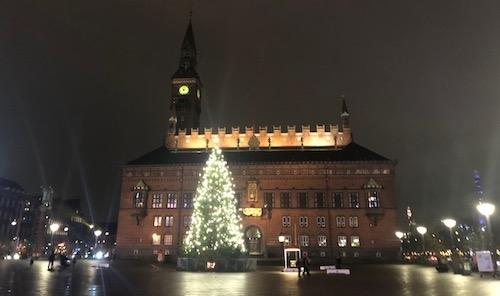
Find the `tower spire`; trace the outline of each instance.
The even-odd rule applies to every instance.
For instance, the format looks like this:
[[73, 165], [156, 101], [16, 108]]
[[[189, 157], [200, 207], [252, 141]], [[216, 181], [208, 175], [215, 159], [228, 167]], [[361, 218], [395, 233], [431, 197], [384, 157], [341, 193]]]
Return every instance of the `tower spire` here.
[[192, 10], [190, 14], [188, 26], [185, 33], [181, 48], [181, 52], [178, 70], [174, 74], [173, 78], [198, 77], [196, 69], [197, 63], [197, 55], [194, 35], [192, 25]]
[[342, 128], [343, 130], [348, 129], [350, 128], [350, 124], [349, 120], [350, 114], [349, 114], [346, 102], [344, 95], [341, 96], [342, 103], [342, 107], [341, 120]]

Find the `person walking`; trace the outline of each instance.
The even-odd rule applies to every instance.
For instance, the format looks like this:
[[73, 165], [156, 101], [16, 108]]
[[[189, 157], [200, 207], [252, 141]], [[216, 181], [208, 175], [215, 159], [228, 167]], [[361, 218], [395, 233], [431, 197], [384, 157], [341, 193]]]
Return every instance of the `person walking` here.
[[342, 268], [341, 265], [341, 256], [340, 252], [339, 252], [336, 258], [336, 269], [340, 269]]
[[302, 266], [303, 264], [303, 276], [305, 276], [307, 272], [307, 277], [308, 276], [310, 276], [310, 272], [309, 268], [310, 264], [310, 259], [307, 254], [304, 254], [303, 259]]
[[54, 263], [55, 259], [55, 252], [52, 250], [50, 255], [49, 256], [48, 270], [50, 271], [53, 270]]
[[298, 258], [297, 260], [298, 276], [301, 277], [302, 268], [303, 264], [302, 258]]

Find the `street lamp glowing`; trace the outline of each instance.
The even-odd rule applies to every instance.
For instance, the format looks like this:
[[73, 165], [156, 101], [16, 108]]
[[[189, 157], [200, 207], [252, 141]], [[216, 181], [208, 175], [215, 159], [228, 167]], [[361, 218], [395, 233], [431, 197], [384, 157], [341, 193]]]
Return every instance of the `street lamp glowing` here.
[[452, 228], [456, 226], [456, 220], [449, 218], [447, 218], [440, 221], [446, 226], [446, 227], [451, 229]]
[[14, 219], [11, 223], [12, 227], [13, 226], [17, 225], [17, 221]]
[[284, 243], [285, 241], [285, 236], [284, 235], [280, 235], [278, 236], [278, 240], [280, 243]]
[[479, 203], [476, 207], [480, 214], [481, 214], [487, 217], [491, 216], [494, 213], [495, 209], [495, 205], [494, 205], [490, 203]]
[[91, 223], [89, 226], [90, 229], [93, 229], [94, 227], [93, 223], [92, 225]]
[[419, 226], [416, 228], [418, 233], [422, 235], [426, 234], [427, 232], [427, 228], [423, 226]]
[[51, 223], [49, 227], [52, 233], [53, 233], [59, 230], [60, 226], [60, 224], [56, 223]]
[[403, 238], [404, 234], [404, 233], [400, 231], [396, 231], [395, 234], [396, 237], [401, 240]]
[[96, 237], [96, 238], [100, 236], [102, 233], [102, 231], [100, 230], [96, 230], [95, 229], [94, 234]]

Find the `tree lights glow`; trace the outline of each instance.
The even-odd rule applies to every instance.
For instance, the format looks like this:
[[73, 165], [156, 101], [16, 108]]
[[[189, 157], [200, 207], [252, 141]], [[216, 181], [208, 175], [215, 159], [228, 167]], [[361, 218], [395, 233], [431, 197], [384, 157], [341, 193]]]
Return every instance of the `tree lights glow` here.
[[184, 253], [189, 256], [212, 258], [231, 256], [236, 256], [245, 251], [240, 214], [237, 209], [237, 201], [235, 197], [233, 181], [230, 171], [220, 149], [216, 148], [212, 151], [207, 161], [197, 187], [197, 191], [194, 200], [194, 207], [191, 221], [191, 225], [184, 241]]

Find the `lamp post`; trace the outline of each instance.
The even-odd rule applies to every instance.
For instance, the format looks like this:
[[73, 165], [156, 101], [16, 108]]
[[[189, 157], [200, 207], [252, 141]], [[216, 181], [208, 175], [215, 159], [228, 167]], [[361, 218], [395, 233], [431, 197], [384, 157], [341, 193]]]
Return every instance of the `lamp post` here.
[[423, 226], [419, 226], [416, 228], [418, 233], [421, 234], [422, 238], [422, 247], [424, 255], [425, 257], [425, 241], [424, 236], [427, 232], [427, 228]]
[[495, 211], [495, 205], [486, 202], [486, 203], [480, 202], [476, 207], [476, 208], [480, 214], [486, 217], [488, 232], [488, 243], [487, 243], [489, 252], [492, 252], [492, 257], [494, 269], [495, 274], [497, 269], [496, 258], [496, 250], [492, 250], [493, 244], [493, 233], [491, 227], [490, 217]]
[[49, 228], [51, 232], [51, 248], [54, 249], [53, 244], [53, 239], [54, 233], [58, 231], [60, 227], [60, 224], [58, 223], [53, 223], [49, 225]]
[[94, 231], [95, 239], [94, 252], [96, 251], [97, 247], [97, 241], [98, 237], [102, 234], [102, 231], [98, 229]]
[[456, 226], [456, 220], [449, 218], [447, 218], [440, 221], [449, 229], [450, 239], [450, 248], [453, 254], [454, 245], [454, 242], [453, 237], [452, 228]]
[[284, 236], [281, 232], [279, 236], [278, 235], [278, 240], [280, 243], [282, 247], [282, 250], [283, 260], [285, 260], [284, 249], [284, 244], [286, 239], [285, 234]]
[[404, 233], [400, 231], [396, 231], [395, 234], [395, 235], [400, 241], [400, 256], [403, 256], [403, 242], [402, 238], [403, 238], [405, 234]]

